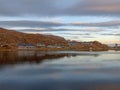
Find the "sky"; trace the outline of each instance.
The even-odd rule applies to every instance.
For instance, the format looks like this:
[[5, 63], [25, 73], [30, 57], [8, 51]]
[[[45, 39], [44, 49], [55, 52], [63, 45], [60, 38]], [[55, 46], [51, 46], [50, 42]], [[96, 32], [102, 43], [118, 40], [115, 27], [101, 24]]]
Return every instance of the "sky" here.
[[27, 33], [36, 33], [45, 34], [56, 35], [64, 37], [66, 39], [81, 41], [96, 41], [96, 40], [106, 44], [110, 44], [119, 43], [120, 45], [120, 0], [0, 0], [0, 27], [1, 27]]

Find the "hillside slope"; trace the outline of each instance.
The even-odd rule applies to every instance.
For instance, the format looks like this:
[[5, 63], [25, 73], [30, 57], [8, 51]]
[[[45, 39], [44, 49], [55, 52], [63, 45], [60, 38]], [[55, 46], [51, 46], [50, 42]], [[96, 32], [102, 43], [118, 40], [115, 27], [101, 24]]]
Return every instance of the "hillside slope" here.
[[26, 43], [31, 44], [44, 43], [46, 45], [54, 45], [55, 44], [62, 45], [66, 46], [67, 44], [66, 40], [64, 38], [57, 36], [50, 35], [36, 34], [29, 34], [18, 32], [13, 30], [9, 30], [1, 28], [0, 29], [0, 46], [6, 45], [10, 45], [11, 47], [15, 47], [20, 43]]

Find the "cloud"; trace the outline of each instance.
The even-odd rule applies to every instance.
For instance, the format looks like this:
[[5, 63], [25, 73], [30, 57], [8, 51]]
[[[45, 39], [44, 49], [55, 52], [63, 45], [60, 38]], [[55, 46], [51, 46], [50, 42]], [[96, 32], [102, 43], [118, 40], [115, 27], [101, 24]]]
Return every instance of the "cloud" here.
[[109, 33], [104, 33], [100, 35], [111, 36], [119, 36], [120, 38], [120, 33], [115, 34]]
[[94, 27], [105, 27], [109, 28], [107, 27], [114, 28], [112, 27], [117, 28], [119, 28], [120, 24], [120, 20], [114, 21], [103, 22], [99, 22], [95, 23], [96, 22], [92, 23], [82, 22], [66, 23], [60, 22], [46, 21], [34, 21], [22, 20], [18, 21], [20, 20], [16, 21], [0, 21], [0, 26], [3, 27], [29, 27], [34, 28], [32, 27], [41, 28], [50, 28], [54, 27], [58, 28], [62, 26], [64, 27], [67, 26], [72, 27], [70, 26], [79, 27], [86, 27], [87, 29], [87, 27], [91, 27], [90, 29], [91, 31], [91, 29], [92, 28], [92, 30], [93, 30]]
[[[39, 28], [41, 29], [37, 28], [31, 28], [33, 29], [27, 28], [23, 28], [21, 29], [16, 29], [17, 31], [24, 32], [29, 32], [27, 33], [32, 32], [37, 32], [35, 33], [43, 32], [41, 33], [46, 32], [52, 32], [50, 33], [57, 32], [67, 32], [69, 36], [72, 31], [73, 32], [83, 32], [88, 34], [85, 35], [90, 35], [88, 33], [93, 33], [91, 32], [95, 33], [105, 31], [100, 29], [95, 28], [91, 28], [79, 29], [75, 29], [63, 28], [59, 29], [53, 28]], [[77, 34], [79, 33], [75, 34], [76, 35], [83, 35], [81, 34]], [[68, 33], [69, 31], [70, 33]], [[71, 33], [73, 34], [75, 33]], [[11, 29], [12, 29], [12, 28], [11, 27]]]
[[0, 0], [0, 15], [3, 16], [22, 16], [27, 15], [44, 16], [76, 16], [85, 15], [90, 16], [90, 15], [94, 16], [98, 15], [99, 16], [115, 16], [119, 17], [120, 15], [120, 0]]
[[60, 34], [63, 34], [67, 36], [87, 36], [85, 37], [89, 36], [87, 37], [95, 35], [100, 35], [100, 33], [98, 33], [90, 32], [92, 33], [78, 31], [76, 32], [72, 31], [74, 32], [60, 32]]
[[50, 22], [36, 21], [28, 21], [22, 20], [20, 21], [0, 21], [0, 26], [1, 26], [5, 27], [3, 26], [10, 27], [47, 27], [45, 28], [49, 27], [52, 27], [63, 26], [64, 24], [56, 22]]
[[71, 25], [76, 26], [81, 26], [94, 27], [116, 27], [120, 26], [120, 20], [116, 20], [118, 21], [111, 21], [105, 22], [91, 23], [85, 23], [79, 22], [71, 23]]

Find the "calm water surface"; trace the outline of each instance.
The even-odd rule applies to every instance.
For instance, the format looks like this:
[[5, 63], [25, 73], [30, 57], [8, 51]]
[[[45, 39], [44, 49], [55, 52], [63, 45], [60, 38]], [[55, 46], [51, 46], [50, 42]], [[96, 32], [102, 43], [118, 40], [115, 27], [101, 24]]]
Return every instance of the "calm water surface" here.
[[118, 51], [98, 52], [75, 52], [73, 51], [69, 52], [65, 51], [57, 52], [45, 52], [25, 51], [20, 51], [16, 52], [0, 52], [0, 90], [120, 90], [120, 52]]

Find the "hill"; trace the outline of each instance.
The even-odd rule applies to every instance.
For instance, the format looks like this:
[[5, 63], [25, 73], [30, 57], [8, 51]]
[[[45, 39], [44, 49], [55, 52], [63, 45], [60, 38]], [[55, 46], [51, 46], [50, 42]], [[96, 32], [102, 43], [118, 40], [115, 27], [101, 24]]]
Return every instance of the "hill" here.
[[[30, 44], [37, 45], [39, 43], [44, 43], [45, 46], [53, 45], [64, 46], [62, 49], [62, 50], [72, 50], [87, 51], [91, 51], [89, 50], [96, 51], [100, 51], [109, 50], [109, 47], [108, 46], [101, 43], [97, 41], [89, 42], [82, 42], [72, 41], [68, 41], [61, 37], [52, 35], [36, 34], [30, 34], [14, 31], [16, 30], [10, 30], [2, 28], [0, 28], [0, 49], [11, 49], [16, 48], [19, 46], [17, 45], [22, 43], [26, 44]], [[44, 48], [39, 49], [42, 50], [40, 49], [47, 50], [49, 49], [45, 47], [44, 47]], [[60, 50], [61, 50], [61, 49], [57, 49]]]
[[5, 45], [9, 45], [11, 47], [18, 47], [16, 46], [20, 43], [35, 44], [40, 43], [44, 43], [46, 45], [56, 45], [54, 44], [65, 46], [67, 45], [67, 41], [63, 38], [58, 36], [50, 35], [36, 34], [28, 34], [20, 32], [18, 32], [14, 30], [10, 30], [2, 28], [0, 28], [0, 47], [4, 46]]
[[87, 42], [82, 42], [72, 41], [68, 43], [72, 44], [70, 46], [70, 48], [73, 50], [86, 51], [104, 51], [109, 50], [109, 47], [108, 46], [97, 41]]

